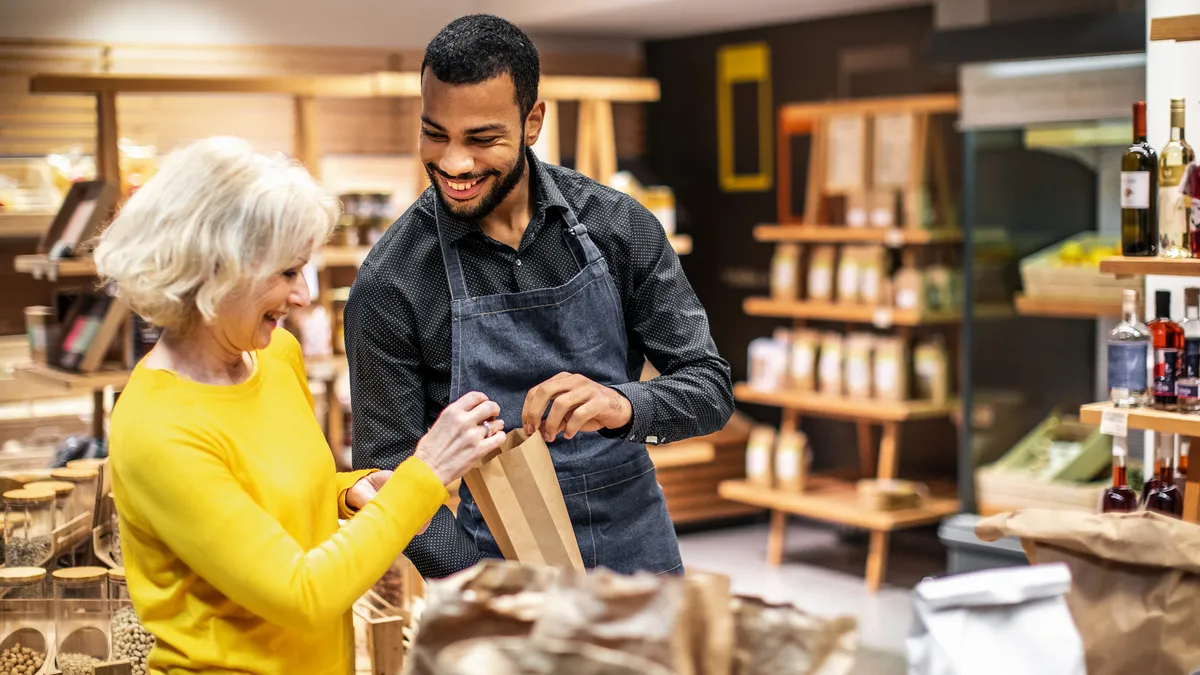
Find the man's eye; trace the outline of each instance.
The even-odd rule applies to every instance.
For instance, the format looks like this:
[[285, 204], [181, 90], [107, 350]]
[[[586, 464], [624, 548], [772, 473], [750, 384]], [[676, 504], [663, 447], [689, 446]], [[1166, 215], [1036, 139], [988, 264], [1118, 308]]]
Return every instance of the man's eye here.
[[445, 135], [439, 132], [438, 132], [423, 128], [421, 131], [422, 135], [432, 140], [445, 140]]
[[469, 139], [472, 144], [479, 145], [489, 145], [493, 144], [499, 140], [499, 137], [488, 137], [484, 138], [478, 137], [473, 137]]

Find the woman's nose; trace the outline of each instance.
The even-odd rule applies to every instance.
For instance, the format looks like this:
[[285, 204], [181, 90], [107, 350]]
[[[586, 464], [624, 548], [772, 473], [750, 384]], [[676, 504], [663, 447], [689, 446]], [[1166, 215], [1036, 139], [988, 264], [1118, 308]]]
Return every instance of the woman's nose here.
[[305, 307], [309, 305], [311, 300], [310, 290], [304, 273], [297, 276], [297, 281], [293, 287], [288, 299], [289, 303], [295, 306], [301, 307]]

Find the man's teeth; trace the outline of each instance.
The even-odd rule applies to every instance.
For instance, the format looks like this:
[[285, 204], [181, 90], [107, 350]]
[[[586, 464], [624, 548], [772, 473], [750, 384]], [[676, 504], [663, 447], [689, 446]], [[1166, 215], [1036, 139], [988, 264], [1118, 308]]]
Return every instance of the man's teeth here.
[[475, 185], [479, 181], [477, 180], [466, 183], [456, 182], [452, 181], [448, 181], [449, 186], [453, 189], [457, 191], [465, 191], [469, 189]]

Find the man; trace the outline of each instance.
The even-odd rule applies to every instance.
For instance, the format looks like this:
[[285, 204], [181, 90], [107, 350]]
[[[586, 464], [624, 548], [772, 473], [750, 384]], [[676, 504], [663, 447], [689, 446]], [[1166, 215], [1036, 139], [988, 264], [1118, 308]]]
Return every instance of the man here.
[[[645, 445], [680, 440], [721, 429], [733, 410], [729, 366], [716, 352], [704, 311], [686, 279], [658, 221], [634, 200], [566, 169], [541, 163], [530, 150], [541, 132], [546, 106], [538, 102], [539, 56], [530, 39], [512, 24], [493, 16], [473, 15], [453, 21], [428, 44], [422, 68], [422, 116], [418, 151], [433, 183], [384, 235], [362, 265], [345, 310], [345, 332], [352, 387], [354, 464], [358, 467], [393, 467], [414, 451], [414, 445], [448, 401], [474, 389], [499, 402], [506, 428], [541, 434], [548, 442], [585, 564], [621, 571], [681, 572], [678, 544]], [[405, 553], [425, 577], [441, 577], [501, 553], [465, 485], [457, 519], [444, 507]], [[645, 357], [663, 374], [652, 382], [637, 381]]]

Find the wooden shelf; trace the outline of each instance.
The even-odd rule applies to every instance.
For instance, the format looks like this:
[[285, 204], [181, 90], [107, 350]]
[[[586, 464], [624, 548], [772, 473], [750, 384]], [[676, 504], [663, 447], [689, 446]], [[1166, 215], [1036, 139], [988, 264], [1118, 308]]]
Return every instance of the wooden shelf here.
[[928, 497], [920, 508], [891, 511], [877, 511], [864, 508], [859, 504], [856, 487], [853, 483], [825, 477], [812, 477], [805, 492], [799, 493], [774, 489], [745, 481], [725, 481], [720, 484], [719, 495], [728, 500], [851, 527], [885, 532], [935, 523], [960, 511], [960, 502], [956, 499]]
[[681, 256], [691, 254], [693, 246], [693, 241], [690, 235], [683, 235], [677, 234], [668, 236], [669, 241], [676, 254]]
[[832, 396], [814, 393], [785, 391], [771, 392], [758, 391], [745, 384], [737, 384], [733, 391], [738, 402], [779, 407], [805, 414], [835, 419], [891, 422], [948, 417], [959, 405], [959, 401], [953, 399], [941, 404], [928, 401], [911, 401], [895, 402]]
[[1121, 301], [1102, 301], [1090, 299], [1031, 297], [1018, 293], [1014, 298], [1017, 313], [1023, 316], [1078, 319], [1088, 319], [1117, 317], [1121, 315]]
[[341, 267], [360, 267], [372, 247], [367, 246], [325, 246], [318, 251], [314, 261], [318, 269]]
[[753, 297], [745, 300], [743, 310], [747, 315], [761, 317], [804, 319], [837, 322], [870, 324], [882, 329], [894, 326], [913, 326], [960, 323], [963, 315], [956, 311], [925, 311], [874, 306], [800, 300], [794, 301], [782, 301], [764, 297]]
[[1100, 265], [1100, 272], [1125, 277], [1144, 275], [1200, 276], [1200, 258], [1184, 259], [1175, 259], [1156, 257], [1112, 257], [1101, 260]]
[[1151, 21], [1150, 40], [1155, 41], [1163, 40], [1192, 41], [1200, 40], [1200, 14], [1153, 18]]
[[795, 243], [842, 243], [877, 244], [893, 247], [940, 244], [952, 244], [962, 242], [962, 232], [955, 229], [928, 230], [893, 228], [854, 228], [843, 226], [801, 225], [759, 225], [752, 230], [755, 241], [766, 243], [790, 242]]
[[52, 213], [0, 213], [0, 239], [24, 239], [39, 238], [45, 233], [56, 214]]
[[95, 275], [95, 266], [92, 258], [67, 259], [56, 261], [50, 261], [45, 254], [33, 254], [29, 255], [20, 255], [15, 257], [15, 271], [33, 275], [35, 279], [46, 279], [51, 281], [67, 277], [87, 277]]
[[1127, 428], [1131, 430], [1149, 430], [1158, 432], [1188, 436], [1200, 436], [1200, 414], [1185, 414], [1157, 410], [1150, 408], [1116, 408], [1110, 403], [1094, 403], [1081, 406], [1080, 419], [1081, 423], [1099, 426], [1105, 412], [1120, 412], [1126, 415]]
[[712, 443], [698, 440], [690, 440], [648, 448], [652, 460], [658, 470], [709, 463], [715, 458], [715, 449]]
[[77, 374], [51, 368], [43, 364], [27, 364], [15, 368], [14, 374], [17, 379], [72, 392], [93, 391], [107, 387], [122, 388], [127, 382], [132, 371], [120, 369], [104, 370], [90, 374]]

